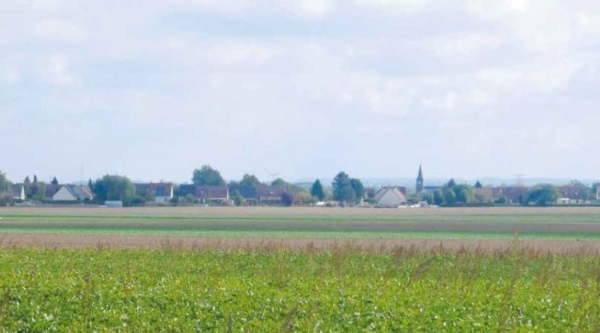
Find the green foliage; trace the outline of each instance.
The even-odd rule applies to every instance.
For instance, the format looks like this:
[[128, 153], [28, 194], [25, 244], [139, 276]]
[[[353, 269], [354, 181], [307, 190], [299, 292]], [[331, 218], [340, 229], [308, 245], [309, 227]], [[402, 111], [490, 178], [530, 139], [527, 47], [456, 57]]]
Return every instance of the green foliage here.
[[46, 200], [46, 184], [43, 182], [38, 182], [34, 181], [31, 185], [30, 190], [30, 199], [41, 202]]
[[0, 255], [0, 330], [10, 332], [101, 332], [124, 331], [153, 332], [177, 331], [186, 332], [226, 331], [237, 332], [319, 331], [328, 332], [597, 332], [600, 328], [600, 309], [596, 292], [600, 287], [597, 275], [600, 260], [598, 256], [584, 255], [556, 256], [516, 250], [494, 254], [450, 253], [427, 254], [400, 248], [387, 253], [361, 253], [349, 248], [337, 248], [327, 252], [267, 250], [253, 252], [216, 250], [188, 251], [168, 248], [158, 250], [81, 250], [1, 249]]
[[434, 192], [433, 197], [434, 203], [439, 206], [443, 205], [444, 201], [444, 197], [442, 189], [439, 189]]
[[479, 180], [478, 179], [474, 186], [476, 188], [481, 188], [483, 187]]
[[195, 169], [193, 172], [193, 176], [192, 180], [195, 185], [210, 186], [221, 186], [225, 185], [225, 182], [221, 175], [219, 171], [215, 169], [208, 165], [204, 165], [199, 169]]
[[355, 200], [359, 202], [364, 199], [366, 191], [362, 183], [359, 179], [353, 178], [351, 178], [350, 181], [351, 186], [354, 192]]
[[93, 191], [97, 201], [102, 203], [106, 201], [121, 201], [126, 205], [131, 204], [131, 200], [135, 197], [135, 187], [131, 181], [127, 177], [115, 175], [106, 175], [99, 179], [95, 182]]
[[334, 199], [338, 201], [343, 204], [349, 202], [353, 202], [355, 199], [355, 192], [353, 188], [349, 177], [346, 173], [342, 171], [336, 175], [332, 184], [333, 195]]
[[286, 186], [288, 185], [282, 178], [278, 178], [272, 182], [271, 185], [272, 186]]
[[245, 199], [241, 194], [239, 190], [234, 190], [231, 196], [231, 198], [233, 201], [235, 206], [240, 206], [244, 205], [245, 201]]
[[2, 194], [9, 193], [10, 191], [11, 183], [6, 177], [5, 173], [0, 170], [0, 194]]
[[57, 178], [56, 177], [52, 177], [54, 178], [51, 180], [51, 185], [59, 185], [59, 182]]
[[323, 186], [318, 178], [312, 185], [310, 194], [314, 197], [318, 199], [319, 201], [323, 201], [325, 198], [325, 192]]
[[444, 203], [449, 206], [451, 206], [455, 205], [457, 201], [457, 197], [455, 192], [454, 192], [453, 188], [444, 188], [443, 193]]
[[259, 184], [260, 186], [260, 182], [256, 176], [254, 175], [245, 174], [239, 184], [241, 187], [252, 188], [256, 188]]
[[534, 203], [539, 206], [547, 206], [552, 204], [560, 198], [558, 189], [554, 186], [549, 184], [541, 184], [537, 185], [530, 190], [528, 197], [528, 201]]

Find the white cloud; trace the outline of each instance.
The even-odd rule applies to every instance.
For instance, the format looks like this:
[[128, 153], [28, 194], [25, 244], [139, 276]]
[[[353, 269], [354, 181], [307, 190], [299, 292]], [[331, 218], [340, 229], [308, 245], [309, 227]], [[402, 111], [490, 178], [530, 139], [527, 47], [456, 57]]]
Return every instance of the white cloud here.
[[59, 86], [66, 86], [74, 84], [78, 81], [78, 77], [72, 72], [71, 68], [71, 62], [66, 56], [62, 55], [54, 54], [56, 55], [50, 55], [42, 64], [40, 69], [41, 75], [42, 80], [51, 84]]
[[211, 46], [207, 52], [207, 58], [210, 64], [218, 66], [248, 66], [257, 67], [261, 66], [274, 57], [275, 57], [282, 52], [276, 47], [270, 47], [251, 42], [248, 42], [241, 40], [233, 41], [218, 42]]

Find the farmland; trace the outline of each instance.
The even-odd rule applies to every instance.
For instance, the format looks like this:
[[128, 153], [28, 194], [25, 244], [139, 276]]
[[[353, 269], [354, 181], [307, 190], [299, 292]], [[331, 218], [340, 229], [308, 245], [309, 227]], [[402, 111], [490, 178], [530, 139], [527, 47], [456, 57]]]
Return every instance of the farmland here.
[[40, 208], [36, 209], [0, 209], [0, 331], [334, 331], [597, 331], [600, 327], [600, 260], [597, 243], [600, 233], [600, 208], [565, 209], [470, 209], [422, 210], [227, 208], [149, 209], [126, 209]]

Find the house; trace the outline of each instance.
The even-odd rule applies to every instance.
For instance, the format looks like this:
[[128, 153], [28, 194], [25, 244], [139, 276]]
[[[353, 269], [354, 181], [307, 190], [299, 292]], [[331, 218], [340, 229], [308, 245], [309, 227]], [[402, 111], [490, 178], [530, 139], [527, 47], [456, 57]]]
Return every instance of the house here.
[[93, 195], [91, 190], [87, 186], [81, 185], [62, 185], [51, 197], [52, 201], [84, 201], [93, 199]]
[[174, 196], [174, 187], [173, 183], [168, 183], [160, 182], [158, 183], [140, 183], [134, 184], [136, 190], [136, 194], [139, 195], [151, 194], [155, 199], [155, 203], [162, 204], [169, 203]]
[[384, 187], [378, 192], [374, 198], [375, 205], [378, 207], [398, 207], [407, 203], [406, 188], [398, 187]]
[[22, 201], [24, 201], [26, 199], [25, 188], [23, 184], [15, 184], [11, 186], [11, 189], [13, 200]]
[[282, 195], [286, 192], [286, 188], [283, 186], [273, 186], [260, 184], [256, 186], [256, 198], [258, 202], [265, 203], [273, 203], [281, 201]]
[[195, 186], [195, 197], [199, 199], [203, 203], [215, 202], [222, 203], [229, 201], [229, 190], [227, 186]]
[[224, 203], [230, 199], [230, 194], [228, 186], [209, 186], [189, 184], [179, 185], [177, 192], [177, 196], [184, 197], [189, 195], [193, 196], [203, 203]]
[[501, 187], [495, 187], [492, 192], [494, 198], [505, 198], [509, 204], [526, 204], [527, 199], [529, 194], [529, 188], [522, 186], [503, 186]]
[[563, 198], [567, 198], [574, 201], [578, 202], [582, 202], [588, 199], [589, 189], [583, 188], [581, 186], [567, 185], [565, 186], [560, 186], [557, 188], [560, 196]]

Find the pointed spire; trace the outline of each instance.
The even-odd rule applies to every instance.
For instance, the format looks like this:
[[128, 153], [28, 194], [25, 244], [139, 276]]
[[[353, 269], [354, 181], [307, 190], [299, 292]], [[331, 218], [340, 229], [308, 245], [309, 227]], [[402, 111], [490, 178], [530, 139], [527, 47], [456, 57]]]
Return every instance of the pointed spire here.
[[420, 164], [419, 169], [417, 180], [422, 180], [420, 181], [424, 180], [422, 169], [422, 167]]

